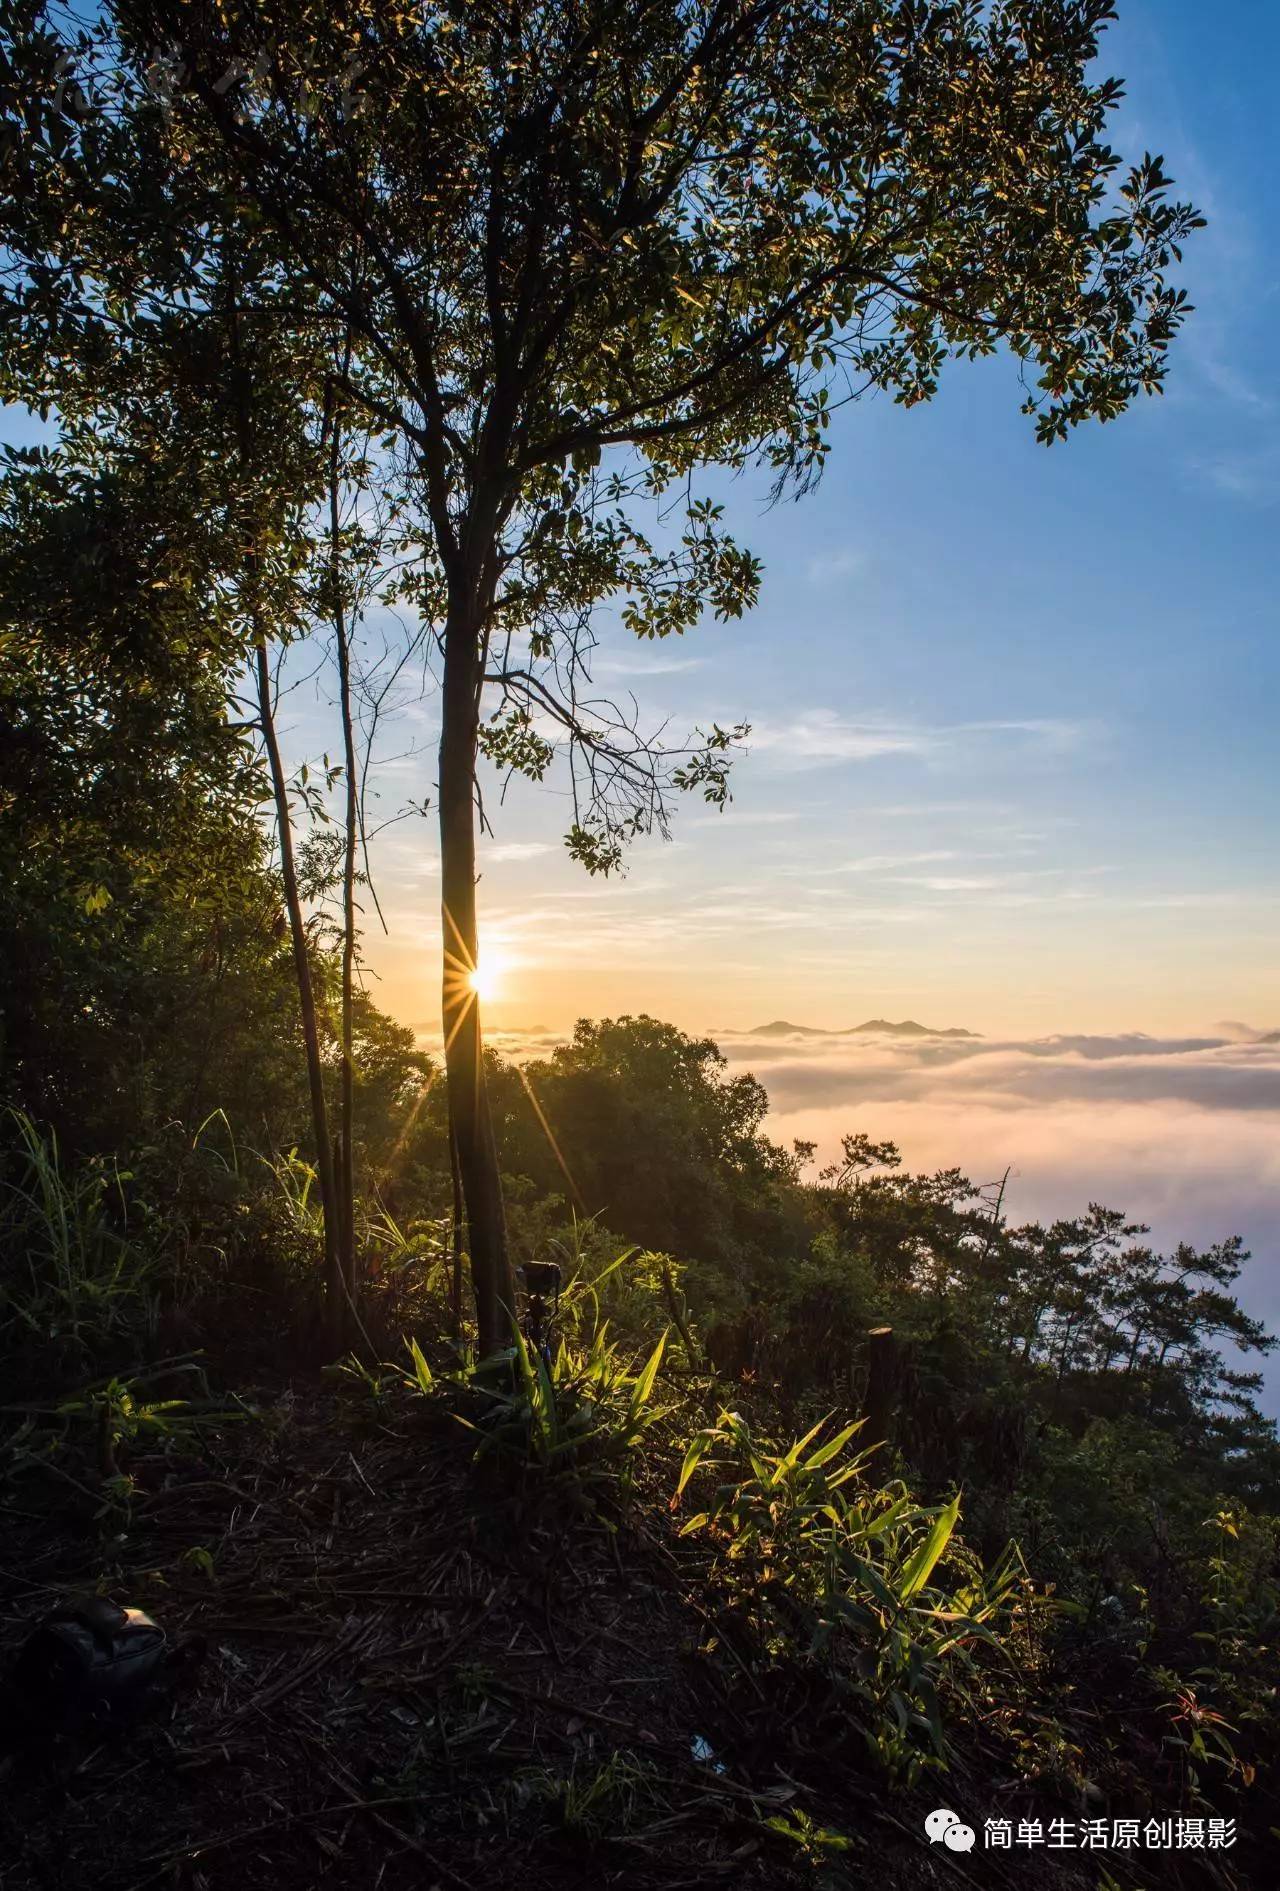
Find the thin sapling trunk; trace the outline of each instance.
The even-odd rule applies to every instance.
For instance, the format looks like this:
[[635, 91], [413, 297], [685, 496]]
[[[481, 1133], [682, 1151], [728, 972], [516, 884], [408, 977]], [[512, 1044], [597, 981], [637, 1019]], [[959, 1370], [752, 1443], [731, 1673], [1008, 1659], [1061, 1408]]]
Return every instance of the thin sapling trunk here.
[[287, 787], [275, 724], [270, 667], [265, 636], [258, 636], [255, 651], [256, 678], [261, 723], [269, 765], [279, 838], [282, 882], [291, 937], [301, 1013], [323, 1221], [324, 1259], [328, 1337], [335, 1346], [342, 1345], [346, 1332], [345, 1297], [339, 1250], [339, 1216], [327, 1115], [315, 998], [293, 847], [291, 815]]

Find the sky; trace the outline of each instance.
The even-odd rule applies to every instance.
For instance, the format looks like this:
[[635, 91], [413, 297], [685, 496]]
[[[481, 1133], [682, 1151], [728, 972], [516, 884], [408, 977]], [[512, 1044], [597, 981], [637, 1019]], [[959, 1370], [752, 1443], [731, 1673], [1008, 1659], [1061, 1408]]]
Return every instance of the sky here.
[[[655, 837], [633, 848], [625, 878], [593, 882], [567, 857], [561, 838], [571, 818], [562, 780], [486, 799], [496, 832], [482, 843], [480, 901], [493, 1026], [566, 1028], [577, 1015], [646, 1010], [691, 1029], [742, 1029], [779, 1016], [821, 1028], [905, 1015], [989, 1034], [1206, 1032], [1225, 1019], [1280, 1026], [1280, 828], [1276, 820], [1275, 730], [1280, 664], [1272, 548], [1280, 515], [1280, 377], [1273, 343], [1280, 311], [1280, 156], [1273, 133], [1280, 12], [1264, 0], [1222, 0], [1211, 16], [1194, 0], [1123, 0], [1099, 65], [1128, 85], [1111, 139], [1129, 159], [1151, 148], [1210, 221], [1191, 243], [1181, 279], [1197, 308], [1175, 346], [1167, 394], [1049, 450], [1036, 445], [1010, 362], [950, 363], [935, 401], [911, 412], [871, 397], [835, 416], [830, 467], [814, 493], [770, 508], [766, 476], [707, 479], [735, 535], [764, 559], [762, 599], [746, 620], [642, 645], [604, 613], [597, 681], [616, 693], [634, 691], [649, 726], [747, 722], [752, 729], [723, 815], [683, 800], [670, 843]], [[370, 978], [389, 1011], [429, 1030], [438, 1022], [439, 867], [433, 824], [411, 819], [386, 826], [372, 855], [387, 933], [371, 919], [364, 942]], [[433, 794], [437, 704], [431, 691], [383, 728], [376, 818]], [[295, 762], [338, 746], [320, 690], [301, 682], [283, 704], [284, 735]], [[32, 429], [10, 415], [11, 439]]]
[[[748, 721], [753, 729], [723, 816], [684, 801], [671, 840], [641, 843], [623, 880], [591, 881], [565, 855], [563, 784], [509, 796], [482, 851], [481, 904], [497, 1026], [566, 1025], [575, 1015], [646, 1009], [689, 1028], [748, 1026], [779, 1016], [835, 1028], [881, 1014], [988, 1032], [1202, 1032], [1222, 1018], [1280, 1024], [1275, 728], [1279, 671], [1273, 549], [1280, 510], [1280, 381], [1275, 362], [1280, 158], [1271, 135], [1280, 13], [1242, 0], [1215, 8], [1211, 33], [1199, 5], [1126, 1], [1102, 62], [1128, 81], [1113, 140], [1127, 157], [1151, 147], [1211, 221], [1190, 246], [1183, 280], [1197, 309], [1176, 345], [1167, 394], [1049, 451], [1036, 445], [1009, 362], [953, 364], [934, 403], [909, 412], [872, 398], [838, 415], [830, 467], [815, 493], [770, 510], [762, 478], [711, 481], [733, 531], [765, 560], [763, 596], [750, 618], [651, 646], [604, 622], [598, 681], [634, 693], [653, 722]], [[388, 1008], [411, 1022], [435, 1021], [438, 881], [431, 827], [413, 822], [387, 830], [378, 851], [379, 885], [392, 932], [367, 938], [370, 963]], [[428, 698], [388, 733], [387, 752], [419, 744], [383, 774], [383, 808], [432, 790], [435, 706]]]
[[[1243, 1235], [1254, 1255], [1241, 1286], [1249, 1310], [1280, 1326], [1280, 1049], [1251, 1041], [1280, 1023], [1275, 547], [1280, 519], [1280, 380], [1274, 346], [1280, 303], [1280, 159], [1273, 133], [1280, 11], [1258, 0], [1225, 0], [1211, 14], [1189, 0], [1125, 0], [1102, 63], [1128, 81], [1112, 140], [1127, 157], [1151, 148], [1210, 221], [1189, 248], [1183, 279], [1197, 308], [1177, 344], [1166, 395], [1048, 451], [1036, 445], [1007, 361], [952, 366], [934, 403], [910, 412], [873, 398], [837, 416], [829, 471], [805, 500], [769, 509], [764, 480], [709, 481], [734, 532], [765, 560], [762, 599], [748, 619], [643, 647], [604, 620], [597, 680], [634, 693], [653, 723], [750, 722], [753, 731], [723, 816], [685, 802], [670, 841], [637, 846], [623, 880], [590, 881], [563, 852], [568, 809], [559, 785], [487, 800], [496, 833], [482, 844], [480, 897], [490, 1024], [512, 1051], [583, 1016], [645, 1011], [718, 1038], [735, 1069], [753, 1069], [770, 1091], [774, 1135], [815, 1137], [824, 1153], [850, 1128], [898, 1139], [909, 1168], [960, 1167], [981, 1183], [1010, 1171], [1007, 1206], [1015, 1220], [1075, 1213], [1097, 1199], [1149, 1224], [1159, 1245]], [[368, 930], [367, 959], [381, 1002], [430, 1038], [438, 1023], [439, 872], [431, 823], [410, 819], [384, 830], [375, 857], [389, 934]], [[382, 810], [432, 791], [436, 712], [429, 696], [387, 731]], [[971, 1029], [980, 1045], [918, 1047], [885, 1040], [759, 1040], [750, 1028], [778, 1018], [833, 1031], [876, 1016]], [[1280, 1367], [1268, 1368], [1267, 1406], [1280, 1412]], [[300, 690], [297, 741], [317, 743]]]

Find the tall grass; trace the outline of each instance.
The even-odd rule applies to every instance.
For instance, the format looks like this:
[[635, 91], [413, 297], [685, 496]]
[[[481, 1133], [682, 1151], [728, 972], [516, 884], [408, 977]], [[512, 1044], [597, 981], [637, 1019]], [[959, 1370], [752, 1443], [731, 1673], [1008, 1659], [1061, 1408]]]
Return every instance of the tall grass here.
[[[128, 1237], [123, 1175], [97, 1161], [70, 1170], [64, 1162], [53, 1130], [44, 1131], [23, 1111], [10, 1108], [3, 1117], [11, 1141], [0, 1172], [0, 1349], [11, 1351], [21, 1339], [35, 1340], [72, 1362], [83, 1363], [106, 1343], [137, 1331], [152, 1321], [154, 1260]], [[109, 1207], [114, 1193], [121, 1204], [116, 1218]]]

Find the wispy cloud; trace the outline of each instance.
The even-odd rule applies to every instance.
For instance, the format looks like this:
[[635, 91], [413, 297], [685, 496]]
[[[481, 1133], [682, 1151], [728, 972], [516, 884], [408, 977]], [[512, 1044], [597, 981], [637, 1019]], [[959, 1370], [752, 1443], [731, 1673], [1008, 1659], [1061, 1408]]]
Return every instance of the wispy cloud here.
[[1189, 889], [1123, 898], [1117, 902], [1138, 910], [1173, 910], [1241, 912], [1255, 907], [1268, 908], [1280, 901], [1280, 893], [1264, 887], [1240, 887], [1216, 889]]
[[869, 815], [884, 819], [961, 818], [967, 822], [977, 817], [1004, 819], [1013, 817], [1017, 810], [1005, 802], [986, 800], [963, 800], [941, 801], [927, 799], [875, 806], [867, 810]]
[[1028, 738], [1052, 752], [1063, 754], [1076, 750], [1085, 742], [1101, 733], [1101, 725], [1095, 721], [1051, 717], [980, 720], [959, 724], [947, 733], [956, 738], [994, 734]]
[[[744, 810], [735, 803], [728, 816], [734, 826], [779, 826], [790, 825], [803, 818], [799, 810]], [[726, 819], [726, 811], [710, 814], [698, 815], [682, 819], [682, 826], [694, 828], [723, 827]]]
[[1254, 505], [1269, 504], [1280, 496], [1280, 448], [1275, 439], [1275, 419], [1279, 408], [1269, 326], [1259, 322], [1259, 313], [1275, 294], [1271, 252], [1234, 176], [1222, 186], [1214, 168], [1188, 139], [1179, 160], [1179, 178], [1208, 219], [1208, 228], [1197, 238], [1196, 251], [1203, 277], [1192, 288], [1197, 314], [1178, 341], [1190, 374], [1189, 398], [1199, 400], [1211, 421], [1222, 415], [1232, 425], [1231, 445], [1189, 455], [1188, 469], [1222, 493]]
[[483, 847], [481, 851], [481, 864], [501, 864], [512, 863], [546, 856], [561, 851], [553, 843], [541, 841], [523, 841], [494, 844]]
[[905, 867], [941, 863], [955, 860], [961, 857], [955, 849], [940, 849], [919, 852], [885, 853], [864, 856], [832, 864], [820, 869], [822, 873], [833, 876], [856, 875], [876, 875], [899, 872]]
[[678, 658], [655, 654], [651, 658], [642, 654], [634, 656], [604, 656], [594, 662], [591, 667], [596, 676], [641, 677], [687, 673], [706, 667], [708, 659], [703, 657]]
[[764, 723], [753, 730], [750, 746], [780, 757], [786, 767], [801, 770], [836, 762], [864, 762], [890, 756], [936, 757], [989, 739], [1027, 743], [1055, 756], [1070, 753], [1100, 730], [1096, 723], [1053, 717], [987, 719], [932, 725], [848, 718], [833, 710], [815, 707], [785, 723]]
[[759, 723], [753, 730], [750, 747], [781, 755], [792, 767], [803, 768], [835, 761], [865, 761], [884, 756], [905, 754], [926, 755], [936, 748], [936, 732], [925, 729], [847, 720], [834, 711], [818, 709], [802, 714], [786, 724]]
[[1004, 882], [997, 876], [947, 875], [901, 876], [899, 884], [922, 888], [928, 891], [942, 893], [986, 892], [998, 889]]

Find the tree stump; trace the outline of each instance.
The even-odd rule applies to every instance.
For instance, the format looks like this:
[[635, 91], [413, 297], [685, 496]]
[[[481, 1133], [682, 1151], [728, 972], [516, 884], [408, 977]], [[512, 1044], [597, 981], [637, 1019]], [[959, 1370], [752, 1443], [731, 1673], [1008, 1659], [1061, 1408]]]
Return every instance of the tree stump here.
[[867, 1378], [864, 1408], [866, 1421], [859, 1442], [864, 1449], [874, 1445], [891, 1443], [893, 1424], [899, 1389], [899, 1352], [893, 1329], [887, 1325], [868, 1329]]

